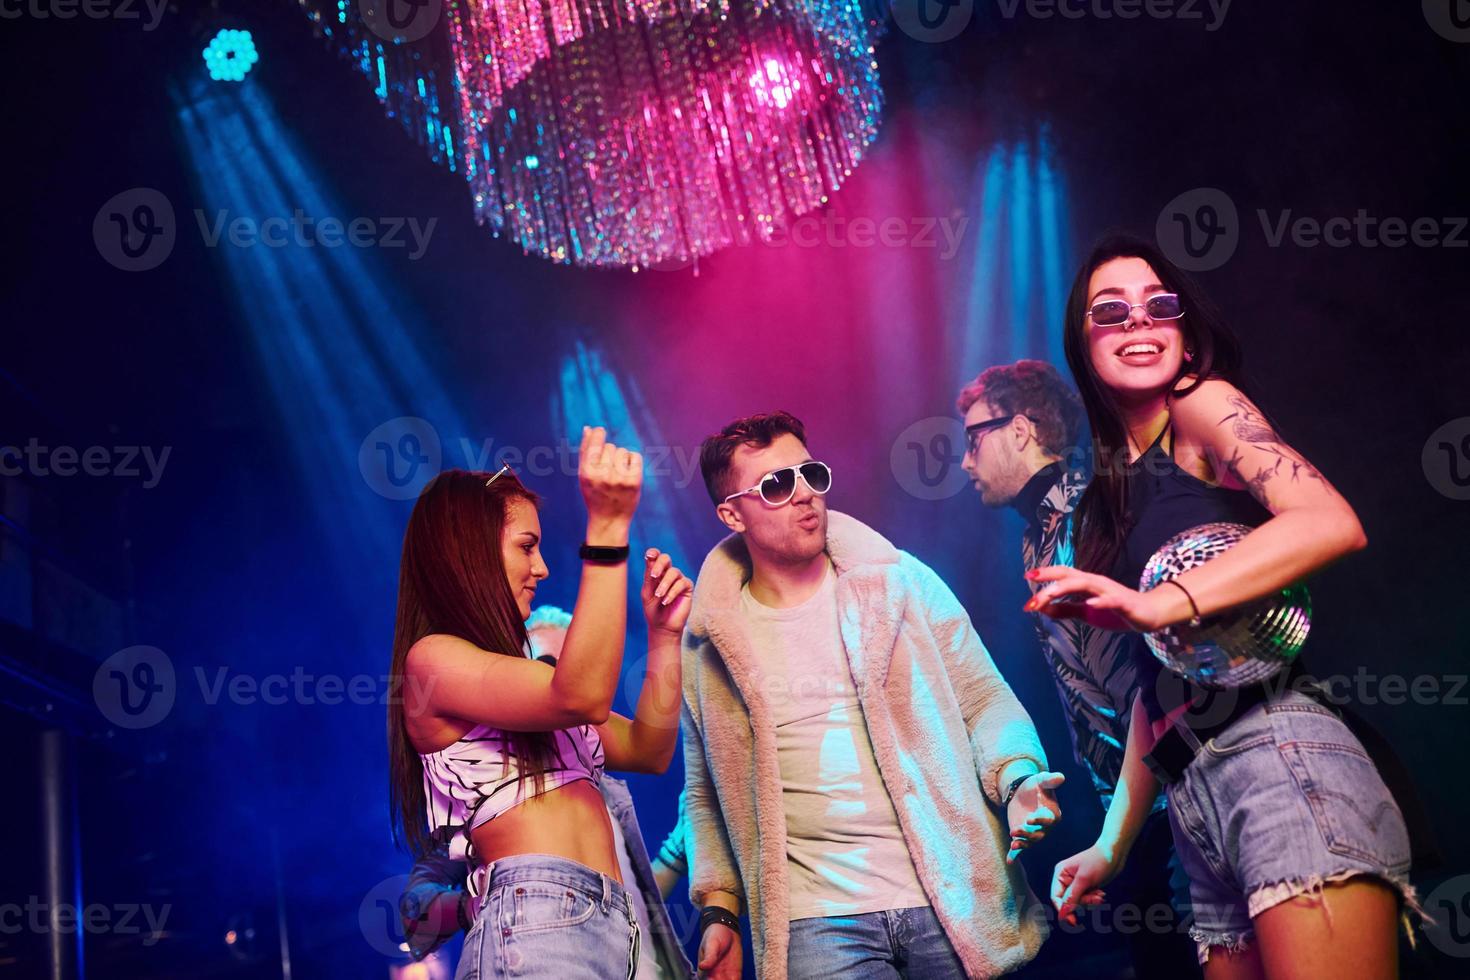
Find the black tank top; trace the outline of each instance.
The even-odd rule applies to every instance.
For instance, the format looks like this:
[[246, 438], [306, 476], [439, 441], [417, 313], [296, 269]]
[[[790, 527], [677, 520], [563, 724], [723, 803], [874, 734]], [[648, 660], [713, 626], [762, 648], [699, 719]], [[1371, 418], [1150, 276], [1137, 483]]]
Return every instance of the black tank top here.
[[[1127, 478], [1130, 527], [1109, 576], [1129, 588], [1138, 589], [1143, 569], [1154, 553], [1174, 535], [1206, 523], [1229, 522], [1258, 527], [1273, 515], [1247, 492], [1207, 483], [1179, 467], [1173, 456], [1174, 442], [1171, 422], [1139, 459], [1129, 464]], [[1160, 717], [1175, 704], [1161, 705], [1159, 676], [1164, 667], [1152, 654], [1140, 632], [1127, 634], [1130, 655], [1134, 658], [1144, 706], [1152, 718]], [[1195, 696], [1193, 685], [1164, 685], [1166, 700]]]
[[[1209, 484], [1182, 470], [1174, 460], [1172, 426], [1168, 426], [1142, 456], [1129, 466], [1128, 481], [1130, 528], [1109, 576], [1130, 588], [1137, 589], [1144, 565], [1160, 546], [1176, 534], [1200, 524], [1229, 521], [1257, 527], [1273, 515], [1247, 492]], [[1440, 853], [1426, 810], [1408, 770], [1384, 736], [1348, 706], [1333, 701], [1333, 709], [1367, 750], [1402, 810], [1409, 830], [1414, 866], [1438, 863]], [[1152, 654], [1140, 633], [1127, 633], [1126, 641], [1137, 664], [1139, 691], [1149, 716], [1156, 719], [1166, 714], [1159, 695], [1172, 704], [1203, 694], [1191, 684], [1159, 684], [1159, 676], [1165, 668]], [[1311, 676], [1301, 655], [1289, 667], [1285, 679], [1275, 678], [1270, 685], [1303, 689], [1300, 680]]]
[[1147, 451], [1129, 466], [1127, 474], [1130, 528], [1109, 576], [1130, 588], [1137, 589], [1144, 567], [1152, 555], [1170, 538], [1186, 530], [1206, 523], [1229, 522], [1258, 527], [1273, 515], [1247, 492], [1205, 482], [1180, 468], [1173, 457], [1174, 442], [1171, 424], [1166, 426]]

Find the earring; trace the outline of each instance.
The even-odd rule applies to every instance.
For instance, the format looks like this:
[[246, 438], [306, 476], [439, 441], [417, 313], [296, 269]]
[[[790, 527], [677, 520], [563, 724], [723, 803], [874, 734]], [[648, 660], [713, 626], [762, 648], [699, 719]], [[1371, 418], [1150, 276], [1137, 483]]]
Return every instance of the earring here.
[[1193, 350], [1186, 348], [1184, 355], [1184, 359], [1186, 363], [1190, 363], [1193, 359]]

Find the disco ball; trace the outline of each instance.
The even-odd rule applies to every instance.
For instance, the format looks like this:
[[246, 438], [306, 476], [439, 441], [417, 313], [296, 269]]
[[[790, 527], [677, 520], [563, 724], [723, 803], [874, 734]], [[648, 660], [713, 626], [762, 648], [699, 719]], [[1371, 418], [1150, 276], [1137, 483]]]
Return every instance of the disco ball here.
[[[1144, 635], [1152, 654], [1170, 670], [1201, 686], [1213, 689], [1237, 688], [1257, 684], [1278, 674], [1295, 660], [1306, 640], [1311, 620], [1311, 600], [1306, 586], [1298, 583], [1260, 600], [1203, 618], [1198, 628], [1182, 622]], [[1147, 561], [1138, 589], [1147, 591], [1224, 553], [1253, 530], [1244, 524], [1212, 523], [1191, 528], [1170, 539]]]

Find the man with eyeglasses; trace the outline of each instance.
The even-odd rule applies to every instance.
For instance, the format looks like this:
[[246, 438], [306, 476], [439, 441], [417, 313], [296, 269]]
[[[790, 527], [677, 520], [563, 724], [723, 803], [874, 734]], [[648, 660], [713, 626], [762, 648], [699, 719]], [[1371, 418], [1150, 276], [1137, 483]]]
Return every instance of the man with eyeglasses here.
[[847, 977], [981, 977], [1010, 972], [1034, 957], [1046, 935], [1045, 915], [1015, 858], [1061, 815], [1052, 791], [1063, 779], [1050, 771], [1032, 721], [997, 670], [961, 604], [932, 570], [855, 519], [826, 508], [832, 470], [809, 454], [803, 424], [785, 412], [738, 419], [703, 442], [700, 467], [719, 520], [732, 532], [703, 563], [684, 640], [684, 734], [691, 900], [701, 910], [698, 966], [704, 976], [733, 980], [741, 975], [741, 911], [748, 911], [757, 976], [763, 979]]
[[[962, 390], [956, 404], [963, 417], [968, 441], [962, 464], [988, 508], [1014, 507], [1026, 523], [1021, 548], [1024, 570], [1072, 563], [1072, 515], [1088, 482], [1087, 473], [1067, 460], [1085, 416], [1077, 394], [1052, 365], [1034, 359], [988, 368]], [[1053, 676], [1067, 720], [1076, 759], [1089, 774], [1106, 813], [1120, 774], [1131, 703], [1139, 677], [1120, 634], [1095, 629], [1078, 620], [1059, 620], [1037, 614], [1034, 618], [1043, 656]], [[1127, 870], [1108, 887], [1108, 904], [1114, 909], [1136, 905], [1135, 919], [1161, 926], [1131, 929], [1129, 940], [1135, 974], [1139, 979], [1200, 976], [1197, 957], [1178, 910], [1188, 908], [1188, 882], [1174, 858], [1164, 796], [1161, 792], [1131, 854]]]

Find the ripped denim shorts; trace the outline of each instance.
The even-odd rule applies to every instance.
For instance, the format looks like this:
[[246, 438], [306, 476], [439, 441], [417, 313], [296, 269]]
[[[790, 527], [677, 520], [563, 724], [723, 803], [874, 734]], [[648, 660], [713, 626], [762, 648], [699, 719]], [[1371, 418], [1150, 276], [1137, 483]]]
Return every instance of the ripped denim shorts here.
[[1240, 950], [1254, 941], [1253, 917], [1299, 895], [1325, 901], [1323, 886], [1366, 874], [1395, 889], [1405, 910], [1419, 909], [1409, 878], [1410, 845], [1402, 814], [1361, 744], [1334, 712], [1303, 694], [1291, 691], [1253, 708], [1222, 733], [1204, 744], [1180, 780], [1168, 787], [1169, 811], [1176, 851], [1189, 880], [1194, 923], [1191, 933], [1204, 964], [1213, 945]]

